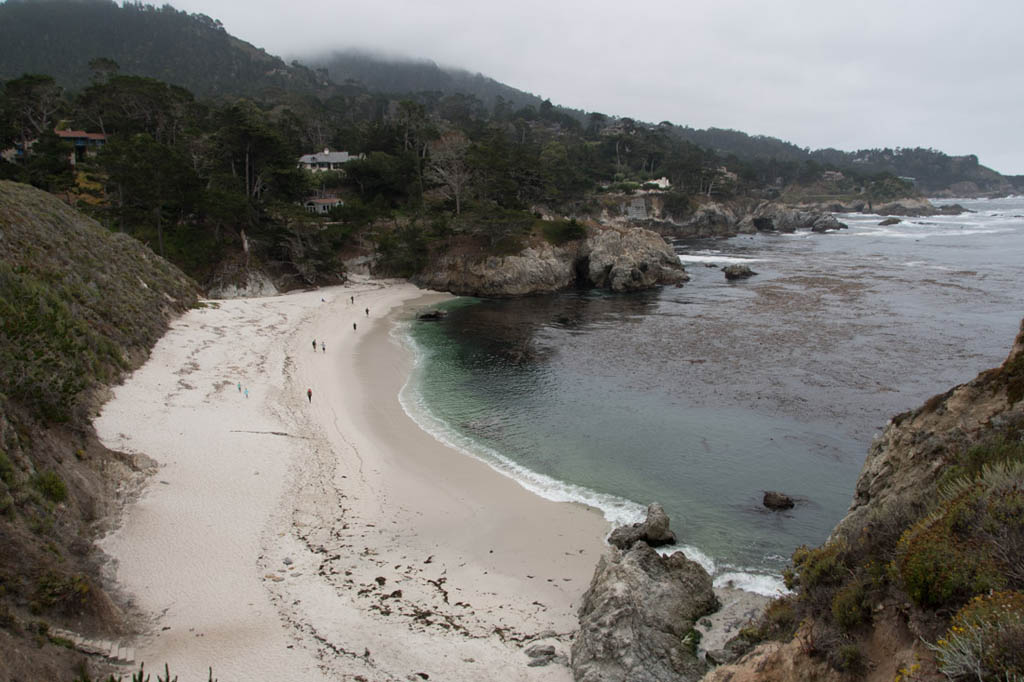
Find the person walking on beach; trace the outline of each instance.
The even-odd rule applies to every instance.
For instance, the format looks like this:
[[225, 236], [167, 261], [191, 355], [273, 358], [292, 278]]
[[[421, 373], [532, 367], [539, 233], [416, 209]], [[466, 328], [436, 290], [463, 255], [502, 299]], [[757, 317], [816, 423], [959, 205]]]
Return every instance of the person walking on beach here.
[[314, 352], [317, 348], [317, 343], [315, 339], [315, 337], [312, 341], [312, 345]]
[[244, 395], [247, 400], [249, 393], [247, 386], [244, 390]]
[[354, 304], [354, 296], [350, 296], [350, 303]]
[[242, 393], [242, 386], [240, 382], [238, 382], [237, 385], [238, 392]]
[[353, 322], [353, 330], [355, 331], [357, 328], [357, 323]]
[[311, 388], [308, 388], [307, 391], [307, 397], [309, 402], [311, 403], [312, 392]]
[[365, 310], [366, 315], [368, 318], [369, 314], [369, 310], [368, 306]]
[[326, 353], [326, 345], [324, 341], [321, 341], [321, 349], [323, 353]]

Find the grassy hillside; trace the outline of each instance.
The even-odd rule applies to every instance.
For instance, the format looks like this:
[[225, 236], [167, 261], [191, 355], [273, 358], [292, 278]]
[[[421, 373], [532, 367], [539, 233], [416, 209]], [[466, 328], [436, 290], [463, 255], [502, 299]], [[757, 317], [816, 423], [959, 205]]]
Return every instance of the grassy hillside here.
[[109, 634], [122, 628], [122, 614], [99, 585], [97, 559], [90, 540], [115, 504], [117, 484], [143, 467], [137, 458], [106, 450], [96, 440], [89, 423], [104, 387], [116, 383], [125, 372], [141, 364], [172, 318], [197, 303], [197, 287], [191, 280], [129, 236], [111, 233], [50, 195], [24, 185], [0, 181], [0, 548], [0, 679], [69, 679], [78, 655], [51, 641], [45, 633], [54, 624], [92, 634]]

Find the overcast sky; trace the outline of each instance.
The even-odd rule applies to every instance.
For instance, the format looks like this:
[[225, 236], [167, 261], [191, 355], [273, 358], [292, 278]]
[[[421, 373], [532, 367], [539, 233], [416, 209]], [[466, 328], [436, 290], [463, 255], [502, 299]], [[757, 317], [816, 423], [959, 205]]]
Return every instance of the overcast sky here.
[[931, 147], [953, 155], [976, 153], [983, 164], [1007, 174], [1024, 174], [1024, 54], [1024, 0], [705, 0], [588, 0], [505, 0], [384, 0], [353, 2], [327, 0], [171, 0], [176, 8], [220, 18], [229, 33], [286, 58], [327, 50], [357, 48], [434, 61], [480, 73], [565, 106], [652, 122], [669, 121], [698, 128], [719, 127], [778, 137], [811, 148]]

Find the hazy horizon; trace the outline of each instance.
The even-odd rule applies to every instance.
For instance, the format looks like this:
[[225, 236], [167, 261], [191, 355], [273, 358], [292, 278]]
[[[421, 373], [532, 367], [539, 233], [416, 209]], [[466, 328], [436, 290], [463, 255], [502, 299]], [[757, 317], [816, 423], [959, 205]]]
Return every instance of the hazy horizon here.
[[322, 0], [257, 0], [243, 5], [225, 0], [176, 0], [175, 8], [220, 19], [229, 33], [279, 56], [305, 61], [315, 54], [352, 50], [479, 73], [562, 106], [657, 123], [664, 120], [696, 128], [723, 128], [779, 138], [810, 149], [934, 148], [952, 156], [976, 154], [982, 164], [1008, 175], [1024, 174], [1024, 138], [1019, 133], [1019, 113], [1024, 107], [1024, 91], [1016, 48], [1024, 18], [1024, 2], [992, 0], [970, 5], [955, 0], [911, 1], [894, 6], [877, 0], [832, 7], [808, 0], [781, 0], [773, 3], [730, 0], [693, 8], [659, 0], [628, 7], [606, 0], [585, 3], [529, 0], [501, 8], [460, 0], [439, 0], [433, 4], [396, 0], [386, 5], [339, 5]]

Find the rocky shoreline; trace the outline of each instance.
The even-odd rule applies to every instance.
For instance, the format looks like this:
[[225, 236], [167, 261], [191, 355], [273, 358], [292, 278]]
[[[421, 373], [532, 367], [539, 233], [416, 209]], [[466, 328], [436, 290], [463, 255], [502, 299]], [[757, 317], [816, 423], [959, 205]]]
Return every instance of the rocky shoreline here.
[[672, 248], [661, 235], [649, 230], [634, 227], [625, 229], [615, 228], [593, 228], [588, 238], [559, 246], [544, 242], [529, 246], [516, 255], [471, 257], [461, 254], [446, 253], [434, 259], [413, 281], [419, 286], [465, 296], [502, 297], [550, 293], [576, 287], [606, 289], [617, 292], [635, 291], [668, 284], [679, 284], [690, 280]]
[[660, 682], [664, 681], [691, 682], [701, 679], [715, 661], [724, 658], [720, 651], [737, 632], [760, 612], [769, 598], [728, 587], [714, 589], [711, 576], [700, 564], [687, 558], [681, 550], [664, 555], [652, 548], [671, 545], [677, 541], [662, 505], [651, 503], [644, 522], [615, 529], [608, 538], [609, 546], [600, 558], [579, 609], [579, 629], [572, 643], [571, 668], [576, 682]]

